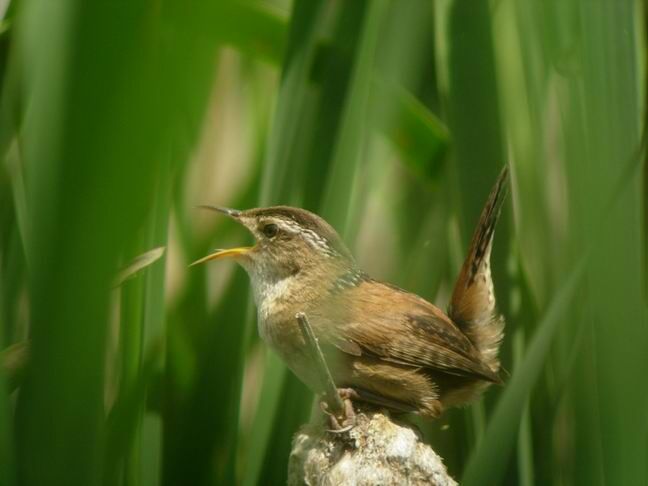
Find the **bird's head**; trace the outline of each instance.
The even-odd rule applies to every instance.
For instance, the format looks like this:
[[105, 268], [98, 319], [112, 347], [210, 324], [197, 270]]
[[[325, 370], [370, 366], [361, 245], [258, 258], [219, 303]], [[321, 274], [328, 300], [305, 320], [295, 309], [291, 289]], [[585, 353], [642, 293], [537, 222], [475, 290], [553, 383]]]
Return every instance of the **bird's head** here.
[[244, 267], [253, 280], [259, 279], [267, 283], [274, 282], [302, 273], [321, 273], [324, 277], [328, 271], [334, 272], [341, 267], [354, 265], [353, 257], [333, 227], [320, 217], [304, 209], [284, 206], [251, 209], [242, 211], [212, 206], [200, 206], [204, 208], [220, 212], [232, 218], [247, 228], [252, 233], [257, 243], [253, 246], [219, 250], [195, 262], [196, 264], [218, 259], [229, 258], [234, 260]]

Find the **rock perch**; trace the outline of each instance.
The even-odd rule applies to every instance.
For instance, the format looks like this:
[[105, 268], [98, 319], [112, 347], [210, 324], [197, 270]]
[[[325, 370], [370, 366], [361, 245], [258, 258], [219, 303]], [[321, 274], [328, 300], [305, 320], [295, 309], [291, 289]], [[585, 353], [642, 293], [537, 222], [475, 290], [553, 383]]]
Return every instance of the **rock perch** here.
[[412, 426], [402, 423], [397, 424], [386, 414], [374, 411], [360, 411], [357, 416], [357, 426], [350, 431], [342, 434], [327, 432], [326, 427], [321, 421], [309, 423], [301, 428], [294, 438], [288, 468], [288, 485], [331, 486], [408, 485], [415, 486], [420, 485], [453, 486], [457, 484], [449, 475], [439, 456], [426, 444], [421, 441], [419, 435]]

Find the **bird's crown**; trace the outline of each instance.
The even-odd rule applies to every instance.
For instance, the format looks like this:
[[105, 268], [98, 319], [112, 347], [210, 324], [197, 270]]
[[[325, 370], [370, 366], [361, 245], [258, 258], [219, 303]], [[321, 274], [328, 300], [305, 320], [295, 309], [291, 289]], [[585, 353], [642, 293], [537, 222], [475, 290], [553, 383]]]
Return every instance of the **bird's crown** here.
[[304, 209], [287, 206], [272, 206], [274, 207], [257, 208], [240, 212], [240, 218], [246, 220], [256, 220], [258, 224], [257, 230], [263, 234], [270, 234], [275, 230], [271, 225], [277, 225], [276, 230], [285, 232], [289, 234], [299, 234], [314, 248], [331, 256], [341, 257], [352, 260], [352, 255], [334, 228], [321, 217]]

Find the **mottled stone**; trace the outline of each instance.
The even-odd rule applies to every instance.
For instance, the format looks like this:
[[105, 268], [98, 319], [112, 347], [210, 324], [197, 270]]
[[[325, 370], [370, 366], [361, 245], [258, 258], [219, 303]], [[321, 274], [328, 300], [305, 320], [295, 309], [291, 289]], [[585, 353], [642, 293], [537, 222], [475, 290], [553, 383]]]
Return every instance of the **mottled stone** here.
[[342, 434], [334, 434], [326, 431], [324, 425], [320, 423], [307, 424], [296, 434], [289, 462], [288, 485], [330, 486], [409, 485], [414, 486], [423, 485], [452, 486], [457, 484], [448, 474], [439, 456], [426, 444], [421, 441], [419, 435], [411, 426], [394, 422], [386, 415], [377, 411], [358, 414], [356, 427], [350, 431]]

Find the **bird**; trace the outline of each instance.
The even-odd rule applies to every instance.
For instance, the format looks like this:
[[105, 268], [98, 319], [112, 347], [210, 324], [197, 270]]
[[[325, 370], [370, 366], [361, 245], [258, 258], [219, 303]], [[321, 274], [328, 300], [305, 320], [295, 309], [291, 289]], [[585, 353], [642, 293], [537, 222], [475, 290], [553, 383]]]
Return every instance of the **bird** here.
[[[318, 215], [297, 207], [277, 206], [238, 210], [214, 206], [202, 206], [224, 214], [246, 227], [256, 240], [254, 246], [217, 250], [193, 263], [198, 264], [219, 259], [233, 259], [248, 273], [257, 310], [259, 336], [278, 354], [293, 373], [317, 395], [323, 392], [317, 368], [295, 317], [298, 313], [307, 316], [341, 398], [349, 405], [347, 415], [353, 415], [353, 403], [359, 402], [397, 413], [413, 413], [435, 420], [448, 408], [469, 403], [480, 395], [489, 385], [502, 383], [498, 351], [503, 338], [504, 319], [497, 311], [490, 262], [495, 227], [507, 192], [508, 170], [504, 167], [489, 195], [472, 237], [466, 258], [461, 268], [446, 312], [416, 294], [373, 278], [359, 267], [350, 251], [334, 228]], [[343, 426], [334, 417], [331, 422], [336, 429]], [[346, 424], [354, 418], [346, 416]]]

